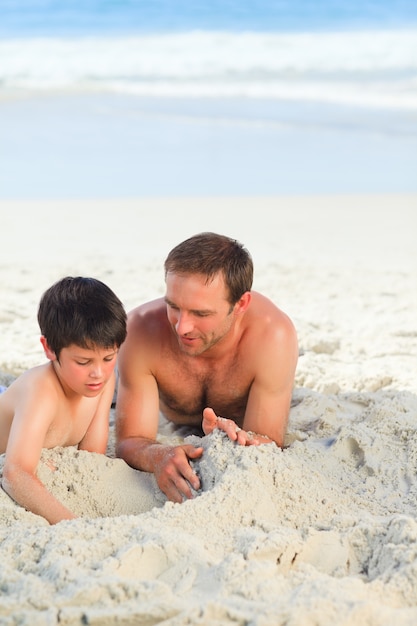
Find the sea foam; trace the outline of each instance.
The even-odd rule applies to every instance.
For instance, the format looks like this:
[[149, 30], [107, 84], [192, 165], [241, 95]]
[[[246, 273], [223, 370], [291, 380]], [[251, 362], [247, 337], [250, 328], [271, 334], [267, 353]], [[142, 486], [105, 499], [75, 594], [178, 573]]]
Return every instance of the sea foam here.
[[417, 30], [281, 33], [206, 31], [153, 35], [47, 38], [0, 39], [0, 90], [18, 89], [49, 90], [102, 90], [161, 97], [240, 97], [327, 102], [355, 105], [416, 110], [417, 104]]

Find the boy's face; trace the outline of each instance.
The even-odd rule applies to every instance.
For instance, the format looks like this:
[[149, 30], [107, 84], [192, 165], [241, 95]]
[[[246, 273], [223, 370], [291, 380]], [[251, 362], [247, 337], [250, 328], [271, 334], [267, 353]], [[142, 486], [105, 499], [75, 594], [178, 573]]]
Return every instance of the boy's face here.
[[59, 361], [55, 358], [51, 359], [61, 383], [77, 394], [89, 397], [94, 397], [100, 393], [112, 375], [116, 364], [118, 350], [116, 346], [112, 349], [97, 348], [91, 349], [82, 348], [73, 344], [61, 350]]

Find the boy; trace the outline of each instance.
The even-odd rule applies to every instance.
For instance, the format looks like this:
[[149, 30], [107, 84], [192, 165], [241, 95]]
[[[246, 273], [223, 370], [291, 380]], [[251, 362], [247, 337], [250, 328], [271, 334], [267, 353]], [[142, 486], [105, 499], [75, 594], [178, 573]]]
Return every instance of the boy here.
[[96, 279], [80, 277], [66, 277], [52, 285], [42, 296], [38, 311], [38, 320], [41, 332], [40, 340], [49, 362], [26, 371], [0, 395], [0, 453], [5, 453], [2, 486], [12, 499], [28, 510], [44, 517], [51, 525], [65, 519], [72, 519], [76, 516], [54, 497], [38, 478], [36, 472], [42, 449], [60, 446], [73, 446], [96, 453], [105, 453], [108, 436], [109, 413], [115, 386], [115, 368], [118, 350], [126, 336], [126, 313], [121, 302], [108, 286]]

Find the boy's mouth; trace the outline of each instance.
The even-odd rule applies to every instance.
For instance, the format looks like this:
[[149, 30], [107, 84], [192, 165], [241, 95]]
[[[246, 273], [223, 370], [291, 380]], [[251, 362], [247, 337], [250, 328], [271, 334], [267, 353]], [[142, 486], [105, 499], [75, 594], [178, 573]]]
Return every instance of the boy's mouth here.
[[103, 385], [103, 382], [99, 382], [101, 383], [88, 383], [87, 386], [89, 389], [94, 390], [100, 389]]

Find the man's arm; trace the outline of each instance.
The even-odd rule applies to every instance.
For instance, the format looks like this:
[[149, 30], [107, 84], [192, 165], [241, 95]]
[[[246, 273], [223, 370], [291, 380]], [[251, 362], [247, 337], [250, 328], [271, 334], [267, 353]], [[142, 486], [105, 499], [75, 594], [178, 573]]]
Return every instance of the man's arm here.
[[177, 502], [182, 502], [184, 498], [192, 498], [192, 493], [190, 485], [197, 490], [200, 485], [199, 480], [188, 461], [197, 458], [202, 455], [202, 448], [196, 448], [189, 444], [178, 446], [169, 446], [158, 443], [156, 439], [158, 423], [155, 419], [143, 424], [141, 418], [148, 405], [150, 415], [152, 415], [152, 398], [157, 397], [158, 415], [159, 421], [159, 400], [155, 378], [147, 375], [137, 389], [128, 391], [125, 387], [120, 376], [117, 403], [116, 437], [117, 435], [116, 452], [117, 456], [122, 458], [131, 466], [140, 470], [154, 473], [158, 485], [170, 500]]
[[149, 373], [144, 373], [137, 368], [141, 367], [139, 359], [129, 360], [122, 351], [119, 356], [119, 378], [116, 408], [116, 454], [127, 462], [130, 466], [143, 471], [154, 472], [156, 462], [155, 455], [155, 446], [160, 447], [156, 440], [159, 420], [159, 400], [157, 384], [153, 375]]
[[287, 427], [299, 350], [296, 331], [291, 321], [284, 313], [280, 312], [281, 316], [281, 321], [279, 325], [267, 327], [257, 354], [255, 376], [250, 391], [242, 428], [247, 432], [253, 432], [252, 438], [256, 439], [256, 435], [265, 436], [273, 441], [279, 446], [283, 447]]
[[153, 473], [160, 488], [171, 501], [180, 502], [185, 498], [192, 498], [191, 486], [197, 490], [200, 484], [198, 479], [190, 465], [189, 461], [202, 455], [202, 449], [190, 445], [170, 446], [159, 444], [156, 440], [159, 421], [159, 396], [157, 382], [150, 365], [155, 353], [159, 355], [159, 346], [152, 342], [152, 333], [146, 332], [143, 319], [139, 316], [131, 315], [128, 324], [128, 336], [120, 350], [118, 359], [119, 379], [116, 409], [116, 454], [134, 468]]
[[203, 413], [203, 430], [207, 435], [216, 428], [225, 431], [229, 438], [241, 445], [256, 445], [274, 442], [279, 446], [283, 447], [286, 431], [293, 389], [294, 379], [298, 356], [298, 343], [295, 329], [292, 323], [286, 315], [280, 312], [280, 323], [274, 326], [266, 326], [264, 334], [259, 338], [256, 351], [251, 357], [255, 363], [255, 374], [250, 390], [242, 427], [240, 429], [235, 422], [225, 416], [217, 416], [211, 408], [206, 408]]

